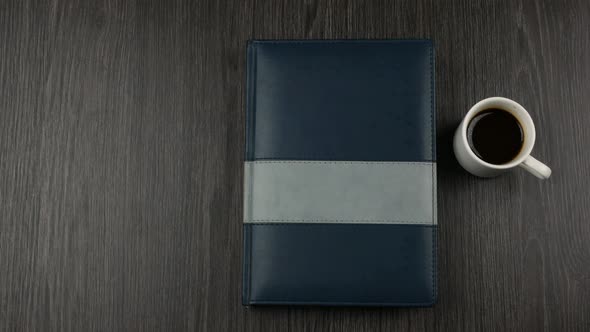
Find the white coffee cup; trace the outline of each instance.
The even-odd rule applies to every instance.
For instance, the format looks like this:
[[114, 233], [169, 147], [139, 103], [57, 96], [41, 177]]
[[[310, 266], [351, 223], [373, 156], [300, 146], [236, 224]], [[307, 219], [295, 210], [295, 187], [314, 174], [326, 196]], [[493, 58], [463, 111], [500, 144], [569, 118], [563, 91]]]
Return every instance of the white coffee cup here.
[[[535, 143], [536, 135], [534, 124], [529, 114], [521, 105], [514, 101], [506, 98], [498, 97], [492, 97], [480, 101], [470, 109], [456, 130], [453, 143], [455, 155], [458, 161], [464, 169], [473, 174], [480, 177], [493, 177], [519, 166], [541, 179], [547, 179], [551, 174], [551, 169], [530, 155]], [[524, 136], [523, 144], [517, 156], [510, 161], [504, 164], [492, 164], [485, 161], [480, 158], [474, 153], [469, 144], [467, 136], [468, 125], [473, 118], [482, 111], [491, 108], [504, 110], [512, 114], [521, 124]], [[499, 132], [498, 135], [503, 134]]]

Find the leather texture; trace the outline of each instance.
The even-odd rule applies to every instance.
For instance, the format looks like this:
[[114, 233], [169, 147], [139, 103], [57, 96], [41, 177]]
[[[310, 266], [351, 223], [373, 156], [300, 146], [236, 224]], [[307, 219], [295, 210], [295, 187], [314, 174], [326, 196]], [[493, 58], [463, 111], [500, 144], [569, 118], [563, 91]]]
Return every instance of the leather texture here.
[[252, 41], [248, 47], [248, 106], [247, 121], [248, 141], [246, 159], [323, 160], [407, 161], [435, 161], [433, 105], [434, 87], [432, 73], [433, 61], [432, 46], [429, 41], [403, 41]]
[[434, 226], [358, 224], [286, 224], [276, 225], [244, 224], [246, 249], [252, 255], [246, 269], [245, 285], [247, 304], [305, 304], [322, 305], [429, 306], [435, 302], [434, 293], [436, 268], [434, 255], [436, 232]]
[[400, 224], [433, 224], [434, 194], [433, 187], [436, 177], [436, 165], [430, 162], [303, 161], [262, 161], [246, 162], [244, 173], [247, 190], [244, 191], [244, 222], [259, 223], [377, 223]]
[[[434, 58], [432, 43], [426, 40], [349, 40], [345, 41], [251, 41], [248, 46], [245, 175], [244, 180], [244, 216], [243, 305], [404, 306], [431, 306], [437, 299], [436, 256], [436, 172], [434, 86]], [[408, 218], [411, 223], [382, 222]], [[404, 165], [384, 167], [389, 162]]]

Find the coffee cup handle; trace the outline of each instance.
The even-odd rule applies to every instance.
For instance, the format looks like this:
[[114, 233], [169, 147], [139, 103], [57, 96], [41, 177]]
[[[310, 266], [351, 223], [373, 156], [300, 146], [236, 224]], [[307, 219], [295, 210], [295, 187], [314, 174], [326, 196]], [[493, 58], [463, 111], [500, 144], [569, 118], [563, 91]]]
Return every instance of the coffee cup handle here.
[[541, 179], [548, 179], [552, 172], [550, 168], [533, 157], [529, 155], [520, 165], [523, 168], [537, 177]]

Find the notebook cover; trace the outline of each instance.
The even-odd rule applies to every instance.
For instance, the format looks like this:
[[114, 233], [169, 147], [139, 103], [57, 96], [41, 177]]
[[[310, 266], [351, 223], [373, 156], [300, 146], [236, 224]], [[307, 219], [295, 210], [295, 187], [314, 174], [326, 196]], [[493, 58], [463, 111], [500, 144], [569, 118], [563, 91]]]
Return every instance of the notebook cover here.
[[247, 99], [246, 150], [244, 170], [243, 271], [243, 305], [431, 306], [437, 299], [436, 153], [435, 147], [434, 64], [433, 46], [429, 40], [334, 40], [330, 41], [251, 41], [247, 48]]

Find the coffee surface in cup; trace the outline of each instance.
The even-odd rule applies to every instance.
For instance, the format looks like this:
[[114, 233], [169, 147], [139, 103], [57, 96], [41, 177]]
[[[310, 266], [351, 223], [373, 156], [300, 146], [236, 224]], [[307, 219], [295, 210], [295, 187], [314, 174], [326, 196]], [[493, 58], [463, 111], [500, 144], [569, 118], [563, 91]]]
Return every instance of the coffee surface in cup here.
[[491, 108], [480, 112], [469, 122], [467, 130], [467, 138], [469, 145], [472, 150], [478, 157], [486, 162], [499, 165], [507, 163], [517, 157], [523, 145], [524, 137], [524, 133], [522, 127], [517, 118], [507, 111], [501, 109]]

